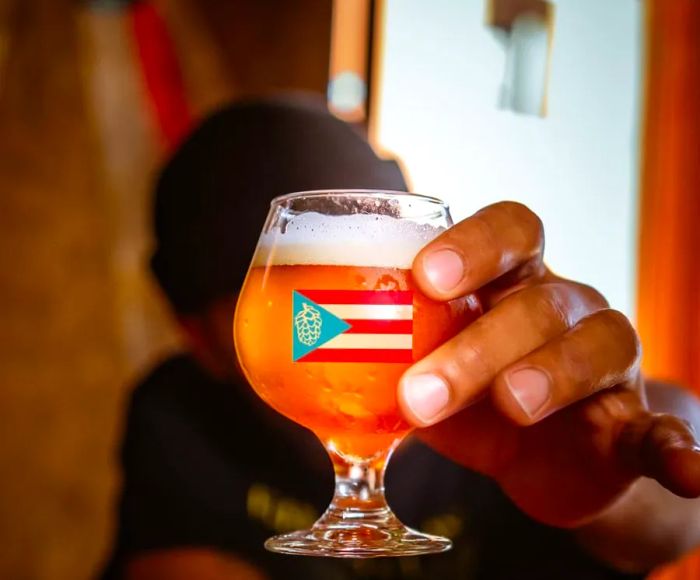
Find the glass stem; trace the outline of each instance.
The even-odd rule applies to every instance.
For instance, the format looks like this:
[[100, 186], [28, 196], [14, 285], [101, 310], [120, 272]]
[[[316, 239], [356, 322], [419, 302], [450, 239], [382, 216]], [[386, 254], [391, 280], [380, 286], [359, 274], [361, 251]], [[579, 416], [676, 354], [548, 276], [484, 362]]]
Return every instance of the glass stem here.
[[384, 476], [387, 463], [394, 447], [379, 455], [369, 459], [349, 458], [329, 449], [335, 472], [335, 491], [331, 504], [316, 525], [326, 528], [339, 524], [346, 526], [350, 524], [388, 527], [401, 526], [387, 504], [384, 493]]

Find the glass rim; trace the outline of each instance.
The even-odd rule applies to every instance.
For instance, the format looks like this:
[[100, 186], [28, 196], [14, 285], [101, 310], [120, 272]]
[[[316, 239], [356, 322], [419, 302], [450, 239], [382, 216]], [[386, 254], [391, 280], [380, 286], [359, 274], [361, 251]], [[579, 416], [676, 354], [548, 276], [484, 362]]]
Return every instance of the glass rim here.
[[287, 201], [305, 198], [318, 198], [338, 196], [355, 197], [369, 196], [387, 199], [392, 199], [407, 198], [426, 202], [439, 205], [444, 208], [449, 208], [448, 204], [442, 199], [424, 194], [385, 189], [334, 189], [330, 188], [328, 189], [310, 190], [287, 193], [276, 197], [271, 200], [271, 206], [275, 206]]

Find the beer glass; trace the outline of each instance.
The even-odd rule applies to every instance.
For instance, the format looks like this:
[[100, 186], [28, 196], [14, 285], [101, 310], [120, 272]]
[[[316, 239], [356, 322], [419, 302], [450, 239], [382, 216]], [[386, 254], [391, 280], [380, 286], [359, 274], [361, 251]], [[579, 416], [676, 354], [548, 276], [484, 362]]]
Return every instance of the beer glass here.
[[411, 277], [411, 262], [420, 248], [453, 224], [447, 206], [437, 198], [396, 192], [338, 190], [295, 193], [274, 199], [238, 301], [234, 324], [234, 339], [241, 367], [254, 390], [269, 406], [315, 433], [327, 449], [335, 469], [336, 483], [333, 500], [324, 515], [309, 529], [269, 538], [265, 545], [270, 551], [317, 556], [360, 557], [413, 555], [446, 551], [452, 544], [445, 538], [421, 533], [403, 525], [387, 506], [384, 494], [383, 474], [391, 453], [411, 429], [400, 414], [396, 394], [399, 378], [410, 365], [452, 336], [480, 313], [475, 296], [442, 304], [429, 299], [418, 290]]

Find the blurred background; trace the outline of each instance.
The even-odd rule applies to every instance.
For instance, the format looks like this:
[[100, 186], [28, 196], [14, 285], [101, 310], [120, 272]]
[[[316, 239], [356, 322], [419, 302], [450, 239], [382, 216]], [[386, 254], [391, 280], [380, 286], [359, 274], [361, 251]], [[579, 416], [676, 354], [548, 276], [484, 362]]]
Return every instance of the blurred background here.
[[[177, 347], [179, 339], [145, 266], [149, 251], [150, 191], [158, 165], [203, 115], [230, 99], [297, 89], [327, 95], [332, 111], [366, 131], [376, 148], [401, 160], [415, 190], [447, 198], [456, 220], [495, 200], [514, 199], [530, 205], [546, 222], [548, 262], [558, 273], [592, 283], [637, 323], [644, 343], [646, 372], [700, 390], [700, 230], [695, 223], [700, 217], [700, 3], [696, 0], [199, 0], [0, 0], [0, 485], [0, 578], [38, 580], [89, 579], [106, 555], [114, 530], [113, 505], [119, 486], [116, 457], [130, 385], [147, 366]], [[688, 580], [700, 578], [700, 560], [691, 557], [657, 574], [657, 578]]]

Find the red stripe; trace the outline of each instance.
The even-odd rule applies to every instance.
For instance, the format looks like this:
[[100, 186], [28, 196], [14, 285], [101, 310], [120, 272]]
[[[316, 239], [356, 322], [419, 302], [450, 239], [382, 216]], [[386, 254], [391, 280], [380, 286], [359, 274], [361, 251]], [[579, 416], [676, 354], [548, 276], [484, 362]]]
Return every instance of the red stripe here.
[[352, 327], [344, 332], [348, 334], [412, 334], [413, 328], [413, 320], [346, 320]]
[[131, 5], [130, 13], [136, 47], [140, 58], [140, 66], [144, 82], [162, 138], [170, 149], [174, 149], [190, 130], [193, 123], [193, 116], [186, 95], [183, 79], [173, 43], [165, 22], [151, 2], [136, 2]]
[[313, 301], [319, 304], [358, 304], [381, 305], [411, 305], [413, 302], [413, 295], [412, 291], [373, 291], [351, 290], [298, 290], [296, 291]]
[[319, 348], [299, 359], [295, 362], [333, 362], [356, 363], [413, 363], [412, 350], [408, 349], [327, 349]]

